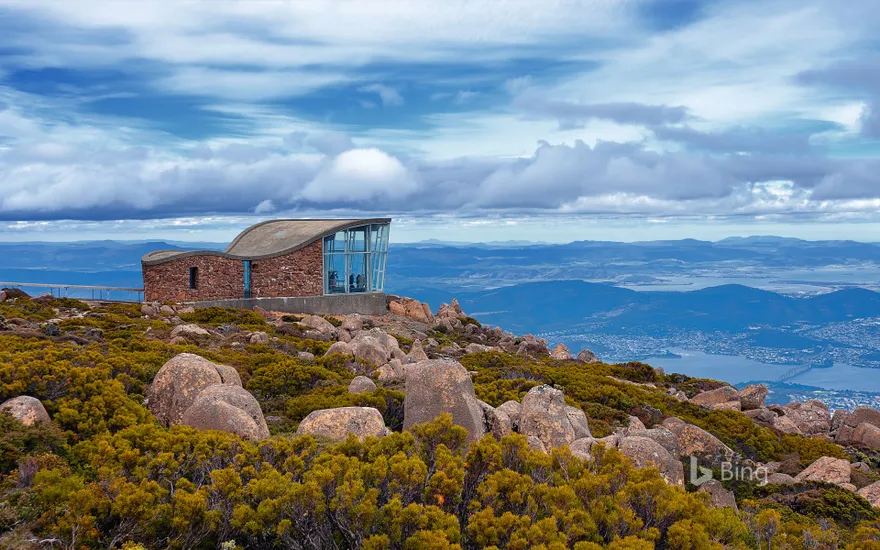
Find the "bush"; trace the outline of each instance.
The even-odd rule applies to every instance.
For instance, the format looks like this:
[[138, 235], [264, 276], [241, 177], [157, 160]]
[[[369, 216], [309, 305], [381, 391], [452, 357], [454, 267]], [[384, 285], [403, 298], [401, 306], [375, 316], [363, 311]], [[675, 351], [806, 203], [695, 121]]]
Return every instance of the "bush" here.
[[247, 330], [265, 330], [268, 326], [264, 318], [255, 312], [250, 310], [232, 308], [210, 307], [205, 308], [198, 308], [192, 313], [185, 313], [178, 315], [182, 320], [188, 323], [192, 323], [210, 326], [219, 326], [225, 324], [233, 324], [241, 327]]

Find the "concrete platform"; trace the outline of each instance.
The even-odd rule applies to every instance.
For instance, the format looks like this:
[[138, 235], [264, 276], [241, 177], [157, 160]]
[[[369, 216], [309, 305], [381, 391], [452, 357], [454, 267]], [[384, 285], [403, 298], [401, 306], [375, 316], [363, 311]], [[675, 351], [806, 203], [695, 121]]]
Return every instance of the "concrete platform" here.
[[361, 293], [324, 296], [300, 297], [257, 298], [193, 302], [189, 304], [195, 307], [229, 307], [243, 309], [253, 309], [256, 305], [267, 311], [276, 311], [288, 313], [302, 313], [332, 315], [345, 315], [355, 313], [367, 315], [383, 315], [387, 312], [386, 293]]

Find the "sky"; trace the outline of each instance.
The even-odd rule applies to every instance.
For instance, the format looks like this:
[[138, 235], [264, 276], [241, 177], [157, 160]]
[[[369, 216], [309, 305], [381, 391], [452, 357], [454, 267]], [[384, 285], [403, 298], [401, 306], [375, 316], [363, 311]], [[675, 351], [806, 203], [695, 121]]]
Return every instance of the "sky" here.
[[880, 6], [875, 1], [765, 0], [497, 0], [109, 1], [0, 0], [0, 240], [160, 239], [225, 241], [255, 221], [278, 217], [392, 216], [392, 240], [625, 240], [767, 234], [816, 239], [828, 238], [880, 241], [880, 43]]

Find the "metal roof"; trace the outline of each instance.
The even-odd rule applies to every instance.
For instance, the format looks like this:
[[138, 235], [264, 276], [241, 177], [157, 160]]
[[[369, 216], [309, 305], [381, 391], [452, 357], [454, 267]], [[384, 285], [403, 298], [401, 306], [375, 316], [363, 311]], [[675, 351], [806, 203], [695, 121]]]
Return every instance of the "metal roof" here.
[[391, 222], [391, 218], [373, 218], [371, 219], [286, 219], [265, 221], [251, 226], [238, 235], [223, 252], [203, 250], [188, 251], [184, 250], [164, 250], [151, 252], [142, 257], [142, 264], [147, 265], [155, 265], [183, 257], [199, 255], [210, 255], [243, 260], [254, 260], [265, 259], [284, 255], [304, 247], [324, 237], [345, 229], [370, 224], [386, 224]]

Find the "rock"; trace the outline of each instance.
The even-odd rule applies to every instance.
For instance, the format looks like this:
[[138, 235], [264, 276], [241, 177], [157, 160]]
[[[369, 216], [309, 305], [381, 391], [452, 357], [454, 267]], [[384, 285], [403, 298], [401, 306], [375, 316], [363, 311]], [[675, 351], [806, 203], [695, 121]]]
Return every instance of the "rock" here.
[[518, 429], [521, 407], [520, 403], [510, 400], [505, 402], [496, 409], [506, 414], [511, 421], [513, 427]]
[[31, 426], [43, 422], [48, 423], [52, 421], [40, 400], [31, 396], [22, 395], [14, 398], [8, 399], [0, 405], [0, 410], [4, 413], [8, 414], [26, 426]]
[[741, 401], [737, 400], [713, 404], [709, 406], [710, 409], [715, 410], [732, 410], [741, 411]]
[[577, 354], [576, 359], [581, 362], [588, 363], [598, 362], [599, 358], [592, 351], [588, 349], [583, 349]]
[[768, 387], [761, 385], [749, 385], [739, 392], [739, 397], [741, 404], [743, 410], [749, 410], [758, 409], [763, 407], [768, 393]]
[[191, 306], [188, 306], [177, 309], [176, 313], [179, 315], [186, 314], [190, 314], [195, 312], [195, 308]]
[[733, 386], [726, 386], [716, 389], [699, 393], [689, 400], [691, 403], [702, 406], [711, 407], [718, 404], [739, 400], [739, 393]]
[[491, 406], [484, 402], [478, 401], [483, 411], [486, 431], [499, 440], [503, 437], [512, 433], [513, 426], [511, 421], [507, 414], [500, 410]]
[[592, 459], [592, 447], [596, 444], [596, 440], [591, 437], [578, 438], [568, 446], [574, 456], [584, 460], [588, 460]]
[[221, 384], [232, 385], [242, 387], [243, 385], [239, 373], [233, 366], [213, 364], [221, 378]]
[[248, 391], [237, 385], [223, 384], [216, 384], [207, 387], [200, 391], [194, 402], [182, 415], [181, 424], [204, 430], [217, 430], [233, 433], [247, 439], [260, 440], [269, 437], [269, 431], [258, 402]]
[[845, 424], [850, 426], [855, 427], [862, 423], [868, 423], [878, 427], [880, 427], [880, 411], [877, 410], [870, 407], [860, 406], [855, 409], [851, 414], [846, 417]]
[[798, 482], [791, 476], [787, 474], [781, 473], [771, 473], [767, 478], [767, 484], [778, 485], [792, 485]]
[[428, 360], [429, 358], [419, 340], [415, 340], [412, 345], [410, 350], [406, 357], [405, 361], [408, 363], [414, 363], [422, 361]]
[[868, 473], [872, 472], [870, 466], [864, 462], [856, 462], [851, 464], [851, 471], [859, 471]]
[[743, 413], [757, 423], [767, 426], [772, 426], [778, 416], [776, 413], [764, 407], [746, 410]]
[[170, 334], [172, 338], [177, 336], [188, 337], [201, 337], [208, 336], [210, 333], [205, 329], [195, 324], [183, 324], [175, 327]]
[[326, 319], [317, 315], [309, 315], [302, 319], [300, 322], [305, 325], [312, 327], [321, 332], [335, 337], [337, 333], [336, 327]]
[[379, 366], [388, 362], [389, 356], [385, 348], [381, 345], [377, 339], [371, 337], [367, 337], [359, 340], [354, 340], [349, 344], [351, 348], [352, 352], [356, 359], [367, 361], [374, 365]]
[[158, 310], [153, 305], [144, 303], [141, 306], [140, 310], [142, 315], [152, 317], [158, 315]]
[[796, 482], [813, 481], [817, 481], [838, 484], [850, 482], [851, 470], [850, 464], [847, 460], [824, 456], [818, 459], [804, 470], [798, 474], [794, 478]]
[[670, 430], [662, 426], [658, 426], [651, 429], [634, 430], [627, 433], [628, 436], [642, 437], [646, 437], [653, 440], [662, 446], [675, 458], [681, 457], [681, 451], [678, 442], [677, 436]]
[[261, 332], [255, 332], [250, 336], [249, 340], [250, 344], [254, 345], [259, 344], [268, 344], [270, 340], [266, 332], [259, 331]]
[[356, 376], [351, 382], [348, 387], [348, 392], [352, 394], [368, 393], [376, 390], [376, 385], [370, 378], [363, 376]]
[[734, 452], [716, 437], [700, 428], [674, 417], [669, 417], [661, 424], [676, 435], [680, 451], [680, 456], [695, 456], [699, 457], [710, 456], [723, 456], [728, 457], [733, 456]]
[[854, 444], [876, 450], [880, 450], [880, 428], [872, 424], [865, 422], [861, 422], [853, 431], [850, 441]]
[[873, 507], [880, 508], [880, 481], [879, 481], [866, 486], [856, 492], [870, 502]]
[[180, 336], [172, 337], [169, 341], [169, 345], [184, 345], [188, 344], [188, 342], [184, 337]]
[[159, 308], [159, 313], [165, 316], [171, 316], [175, 314], [174, 310], [171, 306], [167, 305], [161, 305]]
[[698, 493], [708, 493], [710, 496], [710, 506], [717, 508], [722, 508], [727, 507], [736, 510], [738, 509], [733, 491], [726, 490], [719, 481], [711, 478], [710, 480], [702, 484], [697, 490]]
[[787, 416], [778, 416], [773, 420], [772, 427], [785, 434], [801, 434], [800, 428], [798, 426], [792, 419]]
[[434, 323], [434, 317], [429, 307], [426, 303], [422, 303], [412, 298], [403, 297], [399, 299], [392, 301], [388, 304], [389, 312], [400, 316], [407, 317], [412, 319], [429, 325]]
[[533, 450], [539, 451], [546, 454], [547, 450], [542, 441], [537, 437], [533, 435], [527, 436], [527, 440], [529, 447]]
[[328, 356], [335, 353], [345, 355], [353, 355], [353, 351], [352, 347], [350, 343], [342, 342], [336, 342], [330, 346], [324, 356]]
[[312, 435], [324, 437], [336, 441], [343, 441], [352, 433], [360, 440], [370, 437], [381, 437], [386, 434], [386, 429], [382, 415], [377, 409], [369, 407], [342, 407], [312, 411], [301, 423], [296, 430], [297, 435]]
[[852, 492], [856, 492], [857, 488], [854, 484], [850, 483], [842, 483], [837, 486]]
[[538, 358], [549, 356], [550, 352], [545, 339], [541, 338], [537, 338], [530, 334], [527, 334], [522, 337], [515, 354]]
[[[156, 375], [147, 394], [148, 408], [164, 426], [179, 424], [184, 413], [194, 402], [201, 391], [212, 385], [225, 383], [219, 366], [197, 355], [183, 352], [166, 362]], [[238, 385], [229, 372], [224, 370], [229, 384]]]
[[3, 290], [1, 291], [0, 292], [0, 303], [2, 303], [6, 301], [8, 297], [7, 291]]
[[341, 329], [351, 334], [361, 331], [364, 327], [364, 317], [359, 314], [353, 314], [345, 317], [340, 328]]
[[448, 360], [428, 360], [406, 366], [404, 370], [405, 378], [404, 419], [403, 428], [408, 429], [414, 425], [432, 421], [441, 414], [450, 413], [454, 423], [463, 427], [468, 431], [468, 442], [478, 441], [485, 434], [484, 413], [475, 395], [472, 380], [464, 367], [456, 361]]
[[298, 359], [306, 361], [313, 361], [315, 360], [315, 356], [314, 354], [310, 352], [301, 351], [297, 353], [297, 355]]
[[681, 462], [658, 443], [648, 437], [629, 436], [621, 439], [618, 446], [621, 453], [632, 461], [635, 466], [642, 468], [653, 466], [659, 469], [661, 475], [668, 484], [677, 486], [684, 487], [684, 470]]
[[630, 415], [627, 427], [626, 426], [625, 433], [630, 436], [632, 432], [642, 431], [646, 430], [646, 427], [642, 421], [638, 417]]
[[555, 347], [551, 353], [551, 358], [558, 360], [569, 360], [574, 359], [572, 355], [564, 344], [560, 343]]
[[803, 403], [793, 402], [788, 404], [783, 407], [785, 410], [785, 416], [792, 420], [798, 428], [804, 434], [811, 434], [826, 433], [830, 430], [831, 424], [831, 416], [828, 408], [823, 402], [816, 400], [809, 400]]
[[592, 437], [586, 415], [581, 409], [571, 406], [567, 406], [566, 408], [568, 419], [574, 431], [574, 437], [577, 439], [588, 437]]
[[465, 354], [470, 354], [484, 352], [492, 351], [492, 347], [476, 343], [469, 343], [465, 348]]
[[61, 336], [61, 331], [57, 323], [53, 321], [48, 321], [50, 322], [43, 323], [40, 328], [42, 333], [48, 336], [52, 337]]
[[402, 379], [405, 371], [399, 361], [395, 359], [393, 359], [379, 368], [374, 373], [378, 380], [382, 382], [389, 382]]
[[531, 389], [522, 400], [519, 422], [519, 432], [525, 435], [533, 435], [539, 438], [548, 450], [572, 443], [576, 439], [574, 428], [569, 420], [567, 406], [565, 405], [563, 392], [548, 385], [541, 385]]

